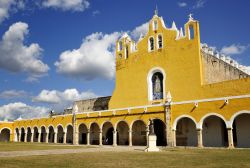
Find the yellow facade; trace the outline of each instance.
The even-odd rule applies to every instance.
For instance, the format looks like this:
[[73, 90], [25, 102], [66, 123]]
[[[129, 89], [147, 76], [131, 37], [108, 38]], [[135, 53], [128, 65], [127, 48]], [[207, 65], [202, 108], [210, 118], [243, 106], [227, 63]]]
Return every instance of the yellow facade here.
[[[65, 133], [69, 124], [74, 128], [73, 139], [74, 144], [78, 144], [79, 126], [85, 124], [87, 129], [86, 134], [88, 138], [91, 126], [95, 122], [99, 127], [99, 131], [101, 135], [104, 123], [110, 122], [116, 133], [118, 122], [123, 121], [127, 123], [129, 131], [133, 131], [133, 123], [139, 120], [143, 121], [146, 127], [145, 130], [148, 131], [149, 119], [159, 119], [165, 123], [165, 137], [169, 146], [175, 146], [177, 139], [178, 121], [184, 118], [190, 118], [194, 123], [197, 136], [197, 145], [202, 147], [202, 135], [201, 130], [208, 129], [208, 124], [204, 126], [205, 119], [211, 116], [216, 116], [224, 122], [228, 131], [227, 133], [228, 137], [227, 141], [229, 147], [234, 147], [232, 138], [234, 121], [237, 116], [243, 114], [250, 114], [250, 78], [227, 81], [211, 84], [204, 83], [204, 76], [201, 52], [199, 22], [191, 18], [185, 25], [185, 36], [179, 37], [179, 33], [176, 29], [166, 28], [162, 18], [154, 15], [149, 24], [149, 32], [136, 44], [128, 35], [124, 35], [117, 43], [116, 52], [116, 85], [111, 99], [109, 103], [109, 110], [79, 113], [68, 115], [54, 116], [50, 118], [43, 118], [14, 121], [13, 123], [0, 123], [0, 130], [6, 127], [11, 130], [11, 141], [20, 141], [16, 134], [21, 134], [21, 128], [26, 134], [29, 127], [32, 131], [37, 126], [39, 134], [43, 125], [48, 133], [51, 125], [57, 134], [59, 124], [61, 125]], [[153, 100], [150, 96], [150, 75], [155, 72], [161, 72], [163, 75], [163, 98], [159, 100]], [[149, 38], [154, 37], [154, 48], [151, 52], [149, 49], [150, 45]], [[162, 47], [159, 48], [159, 41], [157, 41], [159, 34], [162, 38]], [[192, 39], [190, 31], [192, 26], [194, 33]], [[214, 126], [218, 122], [215, 119]], [[133, 143], [129, 142], [130, 146]]]

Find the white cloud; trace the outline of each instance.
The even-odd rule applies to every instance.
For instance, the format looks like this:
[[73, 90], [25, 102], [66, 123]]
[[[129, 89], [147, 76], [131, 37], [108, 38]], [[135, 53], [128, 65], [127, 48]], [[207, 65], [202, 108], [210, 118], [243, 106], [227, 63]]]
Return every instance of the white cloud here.
[[187, 3], [185, 2], [179, 2], [176, 4], [180, 7], [186, 7], [187, 5]]
[[0, 23], [2, 23], [5, 19], [9, 18], [10, 13], [17, 11], [19, 9], [24, 9], [25, 7], [25, 2], [22, 0], [17, 1], [15, 0], [0, 0]]
[[52, 8], [61, 9], [65, 11], [71, 10], [74, 11], [84, 11], [85, 9], [89, 7], [90, 3], [86, 0], [45, 0], [42, 4], [43, 6], [47, 8], [52, 7]]
[[48, 113], [49, 109], [45, 107], [35, 106], [30, 106], [24, 103], [20, 102], [15, 102], [17, 103], [11, 103], [6, 105], [0, 106], [0, 120], [14, 120], [20, 117], [20, 116], [25, 119], [33, 118], [42, 117], [48, 116]]
[[147, 23], [145, 23], [137, 27], [132, 31], [131, 31], [130, 35], [131, 33], [132, 38], [136, 41], [139, 39], [140, 35], [144, 35], [143, 36], [147, 34], [149, 26], [149, 25], [148, 21]]
[[23, 98], [27, 96], [28, 94], [28, 93], [22, 90], [7, 90], [0, 93], [0, 98], [5, 99], [19, 98]]
[[62, 104], [66, 102], [70, 102], [71, 103], [74, 101], [83, 99], [87, 99], [91, 98], [98, 97], [96, 94], [90, 91], [82, 92], [80, 93], [77, 89], [73, 88], [74, 89], [67, 89], [62, 92], [57, 90], [42, 90], [39, 94], [39, 95], [33, 98], [32, 101], [35, 102], [47, 103], [56, 104]]
[[62, 112], [65, 108], [72, 107], [74, 101], [86, 99], [95, 98], [99, 96], [90, 91], [82, 92], [77, 91], [79, 90], [73, 89], [67, 89], [63, 91], [53, 90], [42, 90], [37, 96], [33, 97], [32, 101], [35, 102], [40, 103], [44, 103], [49, 104], [50, 108], [54, 110], [57, 112]]
[[58, 61], [54, 62], [58, 73], [62, 74], [69, 77], [81, 79], [90, 80], [97, 78], [113, 79], [115, 75], [115, 58], [114, 54], [115, 50], [115, 43], [120, 35], [121, 34], [117, 32], [110, 34], [94, 33], [86, 37], [81, 44], [80, 48], [71, 50], [64, 51], [60, 56]]
[[27, 47], [24, 43], [25, 37], [27, 36], [29, 32], [28, 28], [28, 24], [21, 22], [17, 22], [9, 27], [8, 31], [5, 32], [2, 38], [2, 41], [0, 41], [0, 51], [1, 55], [0, 60], [0, 68], [14, 73], [21, 72], [27, 73], [30, 78], [36, 79], [42, 76], [46, 75], [49, 69], [48, 65], [42, 62], [40, 56], [41, 56], [42, 48], [40, 48], [39, 44], [35, 43], [33, 43], [28, 46]]
[[237, 44], [233, 44], [229, 46], [225, 46], [221, 49], [221, 53], [228, 55], [236, 55], [241, 54], [250, 47], [250, 45], [245, 45], [247, 46]]
[[101, 13], [100, 12], [99, 10], [96, 10], [92, 12], [92, 15], [95, 16]]
[[197, 0], [195, 5], [192, 7], [195, 9], [201, 8], [204, 7], [204, 6], [206, 2], [206, 0]]

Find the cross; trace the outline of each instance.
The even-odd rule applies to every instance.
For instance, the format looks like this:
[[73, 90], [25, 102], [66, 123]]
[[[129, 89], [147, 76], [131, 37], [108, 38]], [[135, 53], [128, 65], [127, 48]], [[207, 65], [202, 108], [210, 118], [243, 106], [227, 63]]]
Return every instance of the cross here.
[[193, 20], [193, 16], [192, 18], [193, 14], [190, 13], [189, 16], [189, 20]]

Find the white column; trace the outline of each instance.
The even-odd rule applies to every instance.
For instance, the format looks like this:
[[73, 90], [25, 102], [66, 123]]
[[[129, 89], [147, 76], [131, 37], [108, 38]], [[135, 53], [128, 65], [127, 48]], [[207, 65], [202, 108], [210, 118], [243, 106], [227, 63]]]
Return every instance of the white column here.
[[30, 142], [34, 143], [33, 142], [34, 136], [34, 131], [31, 131], [31, 138]]
[[203, 146], [202, 132], [202, 129], [197, 129], [197, 133], [198, 143], [198, 147], [202, 148]]
[[134, 145], [132, 143], [132, 129], [130, 129], [129, 132], [129, 146], [130, 146]]
[[102, 131], [100, 131], [99, 134], [99, 145], [102, 146], [103, 145], [102, 142]]
[[87, 140], [87, 145], [90, 145], [90, 130], [88, 128], [87, 133], [87, 138], [86, 136]]
[[172, 146], [175, 147], [176, 147], [176, 130], [174, 128], [172, 131]]
[[64, 132], [63, 139], [63, 144], [66, 144], [67, 141], [66, 140], [67, 136], [66, 138], [67, 132]]
[[57, 139], [58, 133], [56, 132], [54, 132], [54, 141], [53, 139], [54, 143], [57, 143]]
[[234, 148], [233, 134], [232, 128], [227, 128], [228, 134], [228, 148]]
[[25, 131], [24, 134], [24, 142], [27, 142], [27, 133], [26, 132], [28, 131]]
[[113, 146], [117, 146], [117, 131], [115, 129], [113, 132]]
[[79, 143], [79, 132], [75, 131], [77, 132], [74, 132], [73, 139], [73, 143], [74, 145], [78, 145]]
[[42, 142], [41, 141], [41, 131], [38, 131], [38, 143]]
[[149, 143], [149, 126], [146, 126], [146, 144], [148, 147]]
[[21, 142], [21, 132], [19, 132], [18, 142]]
[[45, 140], [47, 144], [49, 141], [49, 130], [47, 130], [45, 134]]

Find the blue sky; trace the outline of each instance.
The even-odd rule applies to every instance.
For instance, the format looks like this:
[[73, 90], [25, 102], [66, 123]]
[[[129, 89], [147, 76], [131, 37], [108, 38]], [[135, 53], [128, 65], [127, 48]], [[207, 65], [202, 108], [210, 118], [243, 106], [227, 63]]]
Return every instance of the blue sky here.
[[125, 32], [129, 32], [131, 36], [135, 38], [146, 31], [147, 27], [146, 23], [152, 18], [156, 4], [158, 6], [159, 16], [163, 17], [168, 28], [174, 20], [178, 28], [182, 27], [188, 21], [188, 14], [192, 13], [195, 19], [200, 20], [201, 41], [233, 58], [243, 65], [250, 66], [250, 41], [249, 37], [250, 23], [248, 18], [250, 14], [250, 1], [242, 0], [235, 1], [231, 0], [226, 1], [210, 0], [156, 0], [152, 1], [138, 0], [115, 1], [107, 0], [41, 0], [37, 1], [23, 0], [0, 0], [0, 95], [0, 120], [6, 119], [11, 120], [20, 117], [27, 118], [47, 115], [47, 111], [51, 109], [59, 111], [71, 105], [72, 101], [79, 99], [84, 99], [99, 96], [111, 95], [114, 88], [114, 43]]

